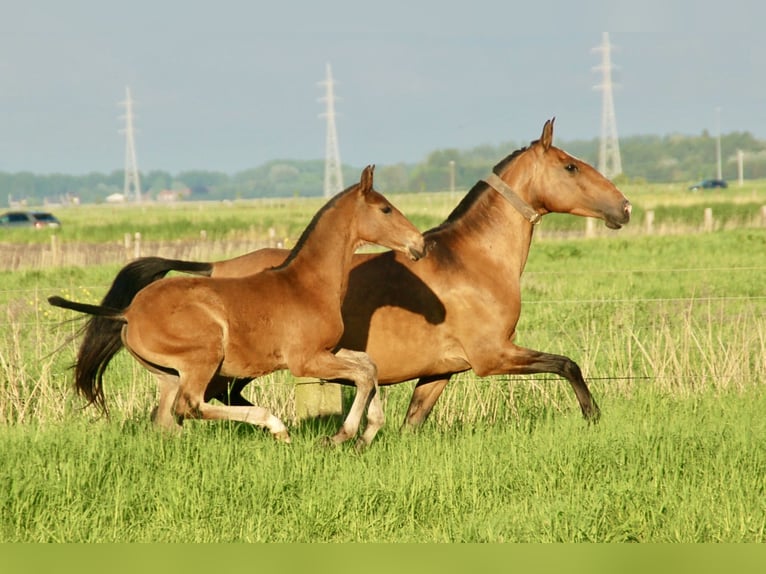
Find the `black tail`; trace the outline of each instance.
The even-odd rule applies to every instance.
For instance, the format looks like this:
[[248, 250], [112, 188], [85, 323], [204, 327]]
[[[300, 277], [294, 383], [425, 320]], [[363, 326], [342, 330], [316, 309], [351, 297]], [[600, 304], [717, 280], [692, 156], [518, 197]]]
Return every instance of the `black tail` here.
[[48, 298], [49, 304], [59, 307], [64, 308], [99, 317], [112, 321], [123, 321], [122, 316], [122, 310], [117, 309], [101, 305], [93, 305], [71, 301], [58, 296], [52, 296]]
[[157, 257], [146, 257], [135, 260], [121, 269], [99, 306], [74, 303], [58, 297], [49, 298], [49, 302], [54, 305], [91, 314], [82, 330], [83, 338], [79, 348], [75, 366], [75, 389], [86, 398], [89, 404], [96, 404], [103, 412], [107, 411], [103, 393], [103, 375], [108, 365], [114, 356], [122, 347], [121, 333], [123, 322], [120, 318], [122, 310], [129, 306], [137, 293], [146, 286], [162, 278], [172, 270], [209, 276], [212, 272], [212, 264], [165, 259]]

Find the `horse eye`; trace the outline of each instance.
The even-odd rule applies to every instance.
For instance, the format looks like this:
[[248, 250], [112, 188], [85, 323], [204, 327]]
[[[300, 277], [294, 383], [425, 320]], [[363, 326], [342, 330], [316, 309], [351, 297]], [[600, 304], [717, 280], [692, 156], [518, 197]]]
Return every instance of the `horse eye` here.
[[390, 205], [386, 205], [381, 208], [381, 211], [385, 214], [389, 214], [392, 212], [392, 208]]
[[574, 164], [572, 163], [570, 163], [566, 165], [565, 168], [569, 173], [575, 173], [578, 171], [578, 167]]

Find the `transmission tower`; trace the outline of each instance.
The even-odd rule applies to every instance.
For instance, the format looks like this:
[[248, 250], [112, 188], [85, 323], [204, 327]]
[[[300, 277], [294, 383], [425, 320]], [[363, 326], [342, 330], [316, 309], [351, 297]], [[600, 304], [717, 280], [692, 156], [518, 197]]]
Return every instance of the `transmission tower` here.
[[594, 88], [602, 91], [602, 102], [601, 131], [598, 164], [599, 171], [608, 178], [612, 178], [622, 173], [621, 157], [620, 155], [613, 95], [611, 48], [608, 32], [604, 32], [602, 38], [602, 45], [592, 50], [602, 54], [602, 64], [593, 69], [602, 71], [602, 82]]
[[332, 77], [330, 63], [326, 64], [326, 79], [318, 84], [325, 86], [325, 96], [319, 100], [326, 102], [326, 110], [324, 114], [320, 114], [320, 117], [326, 117], [327, 121], [326, 142], [325, 171], [324, 176], [324, 197], [327, 198], [332, 196], [344, 189], [341, 168], [341, 164], [335, 120], [335, 110], [334, 83]]
[[125, 107], [125, 115], [121, 117], [125, 119], [125, 128], [119, 132], [124, 133], [126, 137], [126, 149], [124, 179], [124, 189], [123, 194], [127, 202], [132, 197], [136, 203], [140, 203], [142, 199], [141, 188], [136, 156], [135, 145], [135, 133], [133, 123], [134, 118], [133, 111], [133, 102], [131, 97], [130, 88], [126, 86], [126, 97], [125, 101], [120, 103]]

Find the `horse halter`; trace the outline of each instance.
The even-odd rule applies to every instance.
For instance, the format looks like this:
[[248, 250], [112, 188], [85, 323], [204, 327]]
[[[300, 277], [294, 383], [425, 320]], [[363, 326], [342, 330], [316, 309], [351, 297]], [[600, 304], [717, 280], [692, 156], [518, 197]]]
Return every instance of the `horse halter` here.
[[483, 180], [491, 187], [502, 194], [513, 206], [520, 213], [533, 225], [538, 224], [543, 216], [522, 199], [495, 173], [492, 173]]

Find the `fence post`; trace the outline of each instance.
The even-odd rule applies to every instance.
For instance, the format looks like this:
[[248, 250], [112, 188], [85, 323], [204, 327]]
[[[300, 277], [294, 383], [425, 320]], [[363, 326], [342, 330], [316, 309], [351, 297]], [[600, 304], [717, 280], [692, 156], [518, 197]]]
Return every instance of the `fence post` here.
[[761, 222], [761, 226], [766, 226], [766, 205], [762, 205], [760, 210]]
[[141, 232], [135, 232], [134, 237], [134, 258], [137, 259], [141, 257]]
[[54, 265], [58, 265], [60, 263], [59, 258], [59, 254], [57, 237], [55, 234], [51, 236], [51, 247], [52, 261]]
[[586, 217], [586, 225], [585, 236], [586, 238], [590, 238], [594, 236], [595, 234], [595, 230], [594, 219], [590, 217]]
[[654, 230], [654, 222], [655, 214], [653, 210], [647, 210], [645, 215], [645, 219], [646, 233], [648, 234], [652, 234]]
[[703, 227], [705, 231], [713, 231], [714, 224], [712, 208], [705, 208], [704, 213], [704, 222]]
[[308, 382], [301, 382], [295, 386], [295, 400], [296, 416], [297, 420], [335, 415], [339, 415], [343, 413], [342, 397], [342, 385], [334, 383]]

